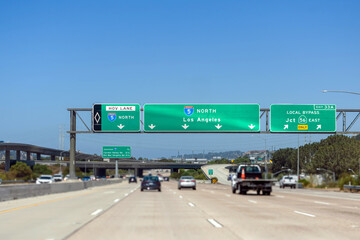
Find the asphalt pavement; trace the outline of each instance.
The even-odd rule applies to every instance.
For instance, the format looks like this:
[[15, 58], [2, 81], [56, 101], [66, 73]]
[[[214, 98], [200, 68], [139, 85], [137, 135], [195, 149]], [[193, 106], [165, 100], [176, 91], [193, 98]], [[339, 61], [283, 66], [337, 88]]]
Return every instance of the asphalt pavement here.
[[126, 181], [122, 183], [75, 192], [10, 201], [0, 203], [0, 231], [1, 239], [152, 239], [217, 239], [353, 239], [359, 239], [360, 233], [360, 194], [310, 190], [302, 189], [280, 189], [275, 187], [271, 196], [258, 195], [254, 192], [250, 192], [246, 195], [232, 194], [230, 187], [220, 184], [198, 184], [197, 190], [187, 189], [177, 190], [177, 181], [162, 182], [162, 192], [152, 191], [141, 192], [138, 188], [140, 184], [128, 184]]

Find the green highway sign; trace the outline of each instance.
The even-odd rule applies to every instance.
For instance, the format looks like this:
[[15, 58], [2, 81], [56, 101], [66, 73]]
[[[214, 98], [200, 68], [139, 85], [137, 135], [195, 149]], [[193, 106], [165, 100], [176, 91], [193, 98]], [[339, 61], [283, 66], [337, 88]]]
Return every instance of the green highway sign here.
[[260, 132], [260, 120], [259, 116], [260, 112], [260, 108], [259, 104], [144, 104], [144, 132], [215, 132]]
[[208, 175], [213, 175], [213, 169], [208, 169]]
[[270, 131], [273, 132], [316, 132], [336, 132], [336, 105], [317, 105], [315, 104], [307, 105], [275, 104], [270, 106]]
[[94, 104], [92, 112], [92, 128], [94, 132], [140, 132], [140, 104]]
[[102, 157], [105, 158], [131, 158], [131, 147], [127, 146], [103, 146], [103, 153]]

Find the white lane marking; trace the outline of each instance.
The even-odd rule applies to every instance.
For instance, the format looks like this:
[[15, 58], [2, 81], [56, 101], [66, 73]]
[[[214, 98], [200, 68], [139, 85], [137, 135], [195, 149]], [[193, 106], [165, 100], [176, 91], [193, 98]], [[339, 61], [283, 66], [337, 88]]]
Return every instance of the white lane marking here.
[[359, 228], [359, 226], [357, 225], [351, 225], [352, 228]]
[[135, 191], [133, 190], [129, 191], [132, 193]]
[[125, 197], [129, 195], [130, 194], [126, 193], [124, 195]]
[[351, 209], [358, 209], [358, 207], [342, 206], [341, 205], [342, 208]]
[[214, 194], [214, 191], [211, 191], [212, 194]]
[[191, 207], [194, 207], [195, 205], [194, 204], [190, 202], [190, 203], [187, 204]]
[[215, 220], [213, 219], [207, 219], [209, 223], [210, 222], [214, 227], [218, 228], [222, 228], [222, 225]]
[[256, 204], [257, 202], [253, 200], [247, 200], [250, 202]]
[[99, 209], [97, 210], [90, 215], [94, 216], [98, 214], [104, 210], [101, 209]]
[[285, 198], [285, 196], [279, 195], [274, 195], [277, 197], [281, 198]]
[[314, 215], [302, 212], [296, 211], [294, 211], [295, 213], [307, 216], [312, 217], [317, 217]]
[[180, 196], [178, 197], [181, 199], [184, 197]]
[[332, 205], [330, 203], [318, 201], [314, 201], [314, 203], [318, 204], [327, 205]]
[[225, 194], [226, 197], [231, 197], [231, 195], [229, 194]]
[[173, 192], [173, 194], [176, 194], [176, 192]]
[[116, 203], [121, 199], [116, 199], [115, 198], [114, 203]]

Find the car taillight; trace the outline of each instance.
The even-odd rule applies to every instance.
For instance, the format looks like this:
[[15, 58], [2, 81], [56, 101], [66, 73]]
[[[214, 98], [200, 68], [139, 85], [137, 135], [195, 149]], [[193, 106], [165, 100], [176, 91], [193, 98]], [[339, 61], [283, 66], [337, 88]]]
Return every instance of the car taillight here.
[[193, 182], [195, 182], [195, 180], [190, 181]]
[[180, 182], [186, 182], [184, 180], [180, 180]]

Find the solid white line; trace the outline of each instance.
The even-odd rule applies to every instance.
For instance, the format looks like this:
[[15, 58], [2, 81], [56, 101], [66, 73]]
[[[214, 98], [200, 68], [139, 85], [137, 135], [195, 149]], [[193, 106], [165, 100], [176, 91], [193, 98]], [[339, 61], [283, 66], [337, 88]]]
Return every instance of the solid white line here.
[[226, 197], [231, 197], [231, 195], [229, 194], [225, 194]]
[[247, 200], [250, 202], [256, 204], [257, 202], [253, 200]]
[[286, 198], [284, 196], [280, 195], [274, 195], [277, 197], [282, 198]]
[[116, 203], [121, 199], [116, 199], [115, 198], [114, 203]]
[[189, 203], [187, 204], [191, 207], [192, 207], [196, 206], [192, 203]]
[[322, 202], [318, 201], [314, 201], [314, 203], [325, 205], [330, 205], [330, 203]]
[[125, 192], [124, 196], [128, 196], [130, 194], [126, 193]]
[[181, 199], [184, 197], [180, 196], [178, 197]]
[[297, 211], [294, 211], [295, 213], [307, 216], [312, 217], [317, 217], [314, 215], [310, 214]]
[[173, 192], [173, 194], [176, 194], [176, 192]]
[[222, 228], [222, 225], [217, 222], [216, 220], [212, 219], [207, 219], [214, 227], [218, 228]]
[[104, 210], [101, 209], [99, 209], [97, 210], [90, 215], [94, 216], [98, 214]]

